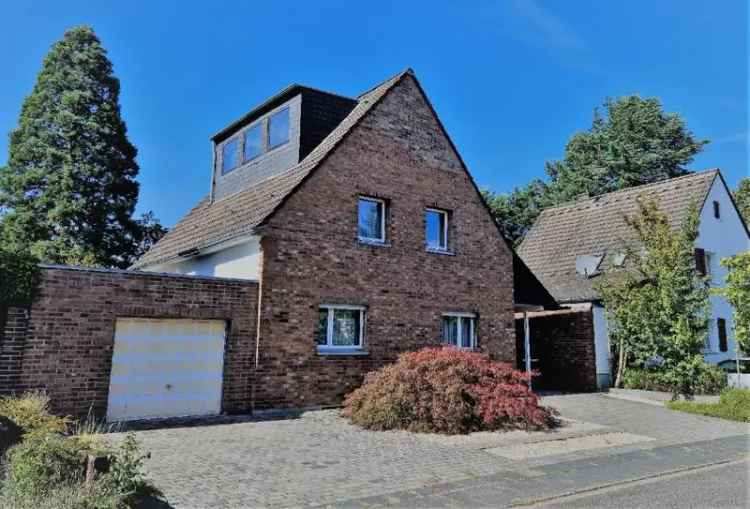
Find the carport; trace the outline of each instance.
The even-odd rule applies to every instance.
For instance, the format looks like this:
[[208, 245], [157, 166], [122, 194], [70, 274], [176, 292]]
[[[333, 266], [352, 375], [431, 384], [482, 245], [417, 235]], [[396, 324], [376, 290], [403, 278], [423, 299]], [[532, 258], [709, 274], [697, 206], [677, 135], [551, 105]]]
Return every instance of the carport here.
[[518, 311], [514, 314], [516, 330], [517, 369], [538, 371], [541, 375], [533, 379], [532, 385], [535, 390], [551, 390], [569, 392], [593, 391], [597, 389], [596, 364], [594, 338], [593, 315], [591, 305], [575, 309], [543, 310], [528, 310]]

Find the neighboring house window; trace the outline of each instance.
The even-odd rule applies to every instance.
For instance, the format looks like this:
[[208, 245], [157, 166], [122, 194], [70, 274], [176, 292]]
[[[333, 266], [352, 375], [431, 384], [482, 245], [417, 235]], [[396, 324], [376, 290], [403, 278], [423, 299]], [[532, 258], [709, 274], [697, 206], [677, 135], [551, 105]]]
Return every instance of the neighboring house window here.
[[706, 258], [706, 253], [704, 249], [699, 248], [695, 248], [694, 253], [695, 264], [696, 268], [696, 272], [701, 276], [707, 276]]
[[289, 108], [285, 108], [270, 117], [269, 122], [269, 132], [268, 136], [269, 140], [268, 145], [270, 149], [286, 143], [289, 139]]
[[236, 168], [238, 161], [238, 138], [234, 137], [225, 143], [222, 149], [222, 173], [226, 173]]
[[472, 349], [476, 347], [476, 335], [475, 331], [476, 321], [476, 315], [468, 313], [445, 313], [442, 318], [442, 342], [461, 348], [467, 348]]
[[714, 217], [718, 219], [720, 218], [720, 203], [717, 201], [713, 201], [713, 205]]
[[719, 343], [719, 350], [722, 352], [728, 352], [728, 344], [726, 326], [726, 320], [722, 318], [717, 318], [717, 324]]
[[425, 209], [425, 233], [426, 245], [429, 250], [444, 251], [448, 251], [448, 212], [435, 209]]
[[261, 155], [263, 151], [262, 142], [262, 123], [260, 123], [245, 132], [244, 139], [244, 160], [247, 161], [251, 160]]
[[319, 317], [316, 338], [317, 350], [331, 350], [335, 351], [361, 349], [363, 344], [365, 309], [360, 306], [336, 305], [322, 305], [319, 310]]
[[385, 204], [384, 200], [366, 197], [360, 197], [358, 201], [358, 236], [360, 240], [368, 242], [385, 242]]

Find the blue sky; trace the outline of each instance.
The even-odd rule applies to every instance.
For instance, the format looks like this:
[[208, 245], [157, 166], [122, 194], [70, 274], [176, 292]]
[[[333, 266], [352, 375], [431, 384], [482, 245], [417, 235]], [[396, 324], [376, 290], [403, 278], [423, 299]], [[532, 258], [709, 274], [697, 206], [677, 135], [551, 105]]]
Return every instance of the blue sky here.
[[696, 169], [720, 166], [732, 187], [748, 172], [748, 9], [746, 0], [715, 2], [688, 0], [627, 2], [527, 0], [447, 2], [241, 2], [179, 2], [173, 1], [85, 2], [69, 0], [64, 2], [6, 2], [0, 22], [0, 69], [0, 165], [7, 159], [7, 134], [16, 124], [23, 99], [30, 93], [44, 55], [68, 26], [91, 24], [105, 45], [122, 85], [121, 103], [130, 138], [139, 150], [141, 193], [137, 211], [153, 210], [166, 225], [171, 225], [208, 191], [210, 172], [210, 135], [289, 83], [295, 82], [354, 96], [405, 67], [413, 68], [480, 186], [503, 192], [544, 174], [544, 160], [561, 158], [566, 142], [575, 131], [590, 127], [593, 108], [605, 98], [634, 93], [661, 98], [667, 111], [680, 113], [696, 135], [713, 141], [691, 166]]

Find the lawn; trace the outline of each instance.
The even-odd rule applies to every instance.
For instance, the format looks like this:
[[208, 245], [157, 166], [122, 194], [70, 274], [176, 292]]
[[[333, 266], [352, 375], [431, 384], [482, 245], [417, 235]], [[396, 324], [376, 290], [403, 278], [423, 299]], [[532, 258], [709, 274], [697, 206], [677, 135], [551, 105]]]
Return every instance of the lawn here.
[[693, 401], [671, 401], [666, 404], [668, 408], [685, 412], [743, 422], [750, 422], [750, 389], [731, 389], [726, 391], [721, 395], [719, 403], [701, 403]]

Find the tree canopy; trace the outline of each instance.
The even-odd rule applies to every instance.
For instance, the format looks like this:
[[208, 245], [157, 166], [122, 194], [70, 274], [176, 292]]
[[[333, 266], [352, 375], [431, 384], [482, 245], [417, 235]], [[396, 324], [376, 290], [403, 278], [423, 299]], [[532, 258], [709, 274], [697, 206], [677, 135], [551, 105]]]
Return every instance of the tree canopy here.
[[750, 178], [747, 177], [740, 180], [737, 189], [733, 192], [733, 196], [739, 210], [739, 211], [746, 223], [750, 223]]
[[617, 190], [667, 179], [689, 173], [686, 167], [709, 141], [695, 138], [679, 115], [674, 113], [665, 113], [658, 98], [641, 98], [635, 94], [614, 99], [607, 99], [602, 106], [604, 115], [596, 108], [591, 128], [574, 134], [566, 145], [563, 160], [546, 162], [547, 183], [535, 178], [528, 186], [516, 189], [510, 194], [500, 195], [486, 194], [509, 240], [518, 242], [545, 207], [571, 201], [581, 196], [595, 196]]
[[750, 354], [750, 250], [735, 256], [724, 259], [720, 263], [728, 269], [724, 288], [717, 289], [717, 293], [724, 296], [732, 306], [733, 311], [735, 339], [743, 353]]
[[0, 233], [3, 245], [15, 251], [27, 250], [46, 262], [124, 267], [132, 263], [145, 237], [154, 235], [154, 216], [140, 222], [132, 218], [138, 195], [136, 149], [128, 139], [125, 124], [121, 117], [119, 101], [120, 85], [105, 51], [91, 27], [82, 26], [67, 30], [62, 39], [54, 44], [45, 58], [32, 93], [24, 101], [17, 127], [10, 134], [8, 165], [0, 169], [0, 208], [3, 212]]

